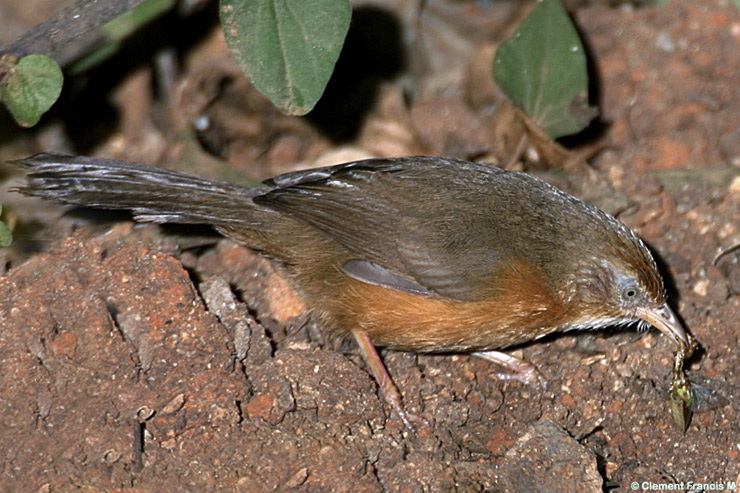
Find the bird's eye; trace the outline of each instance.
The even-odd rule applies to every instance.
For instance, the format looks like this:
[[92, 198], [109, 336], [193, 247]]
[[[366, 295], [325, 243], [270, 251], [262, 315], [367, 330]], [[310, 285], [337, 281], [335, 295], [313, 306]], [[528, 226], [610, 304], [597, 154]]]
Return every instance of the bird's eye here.
[[638, 294], [638, 290], [636, 286], [631, 285], [625, 287], [622, 292], [624, 298], [630, 300], [636, 298]]

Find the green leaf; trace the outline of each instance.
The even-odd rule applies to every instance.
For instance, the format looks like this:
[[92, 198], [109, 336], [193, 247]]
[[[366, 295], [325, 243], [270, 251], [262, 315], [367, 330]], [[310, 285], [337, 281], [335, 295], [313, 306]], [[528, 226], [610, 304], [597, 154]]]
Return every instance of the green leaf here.
[[694, 399], [691, 385], [684, 378], [678, 382], [674, 382], [669, 391], [669, 396], [671, 411], [675, 426], [682, 432], [686, 432], [692, 416], [692, 407]]
[[107, 42], [112, 43], [121, 42], [132, 34], [170, 10], [176, 6], [176, 0], [148, 0], [108, 22], [101, 27], [101, 31], [105, 36]]
[[576, 133], [584, 129], [596, 114], [596, 109], [588, 106], [588, 79], [585, 53], [577, 32], [559, 0], [545, 0], [537, 4], [514, 35], [500, 46], [496, 55], [493, 72], [496, 82], [512, 101], [523, 109], [552, 139]]
[[63, 83], [63, 75], [59, 66], [50, 58], [44, 55], [34, 54], [22, 58], [15, 67], [11, 67], [6, 81], [0, 88], [0, 95], [5, 105], [11, 113], [16, 122], [23, 127], [30, 127], [38, 123], [41, 117], [54, 103], [60, 95]]
[[177, 0], [149, 0], [142, 3], [101, 26], [100, 31], [102, 35], [99, 46], [93, 51], [65, 68], [67, 75], [77, 75], [87, 71], [109, 59], [121, 50], [124, 40], [145, 26], [174, 8]]
[[[12, 241], [12, 234], [8, 228], [4, 223], [0, 221], [0, 247], [6, 247], [10, 245]], [[2, 212], [2, 205], [0, 205], [0, 215]]]
[[351, 16], [349, 0], [220, 0], [220, 16], [228, 48], [239, 66], [258, 89], [286, 114], [301, 115], [309, 112], [320, 98], [328, 82], [341, 50], [348, 29]]

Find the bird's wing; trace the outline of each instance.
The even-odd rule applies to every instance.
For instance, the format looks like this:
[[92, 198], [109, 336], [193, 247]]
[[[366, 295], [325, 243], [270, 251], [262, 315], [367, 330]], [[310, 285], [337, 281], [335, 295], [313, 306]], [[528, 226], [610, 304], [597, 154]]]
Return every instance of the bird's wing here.
[[491, 181], [489, 168], [462, 161], [438, 158], [413, 157], [387, 160], [375, 159], [283, 175], [266, 182], [274, 190], [253, 200], [257, 203], [298, 219], [323, 232], [358, 258], [342, 266], [345, 273], [365, 282], [417, 294], [436, 293], [450, 298], [469, 301], [480, 298], [491, 285], [487, 276], [504, 254], [491, 236], [490, 222], [497, 220], [470, 206], [470, 197], [478, 193], [492, 194]]

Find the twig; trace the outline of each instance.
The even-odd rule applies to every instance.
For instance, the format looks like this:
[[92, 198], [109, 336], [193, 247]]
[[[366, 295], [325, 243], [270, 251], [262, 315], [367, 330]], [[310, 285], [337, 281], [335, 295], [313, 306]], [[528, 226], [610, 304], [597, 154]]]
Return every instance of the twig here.
[[[42, 23], [27, 31], [15, 40], [0, 47], [0, 57], [5, 54], [11, 54], [21, 57], [36, 53], [48, 55], [52, 58], [62, 67], [75, 59], [77, 53], [81, 52], [79, 45], [90, 45], [93, 40], [89, 39], [90, 35], [94, 35], [99, 27], [147, 0], [78, 0], [76, 3], [60, 11]], [[76, 46], [70, 50], [70, 45]]]

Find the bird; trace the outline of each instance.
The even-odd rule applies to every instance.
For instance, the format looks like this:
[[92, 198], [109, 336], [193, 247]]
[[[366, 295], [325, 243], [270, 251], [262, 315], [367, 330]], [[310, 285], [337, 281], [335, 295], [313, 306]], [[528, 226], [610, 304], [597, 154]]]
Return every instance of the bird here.
[[355, 340], [384, 400], [409, 429], [428, 421], [405, 410], [401, 397], [376, 348], [427, 353], [472, 353], [510, 369], [513, 377], [535, 385], [540, 375], [532, 364], [501, 351], [557, 332], [638, 324], [642, 329], [652, 325], [685, 350], [689, 344], [686, 331], [668, 304], [664, 283], [649, 249], [633, 231], [614, 217], [529, 174], [452, 158], [425, 156], [369, 159], [279, 175], [253, 187], [230, 183], [145, 165], [95, 157], [43, 153], [12, 162], [27, 171], [27, 183], [15, 191], [59, 203], [96, 208], [131, 210], [136, 221], [211, 225], [220, 233], [268, 257], [287, 278], [317, 321], [337, 335]]

